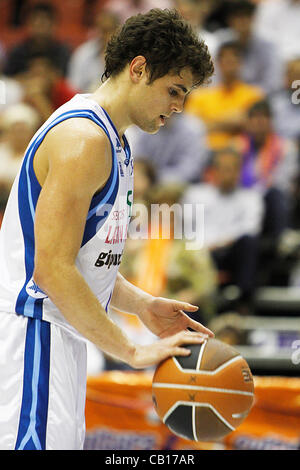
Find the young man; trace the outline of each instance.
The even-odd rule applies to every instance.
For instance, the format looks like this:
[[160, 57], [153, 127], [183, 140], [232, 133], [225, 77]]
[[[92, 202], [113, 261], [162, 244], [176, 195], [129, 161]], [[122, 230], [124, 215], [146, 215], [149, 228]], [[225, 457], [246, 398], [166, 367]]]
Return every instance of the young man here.
[[[180, 345], [203, 342], [212, 332], [188, 317], [183, 310], [193, 312], [198, 309], [190, 304], [154, 297], [137, 289], [118, 274], [131, 210], [133, 165], [129, 147], [124, 132], [133, 123], [149, 133], [156, 133], [172, 113], [181, 112], [186, 94], [195, 86], [204, 82], [214, 71], [206, 45], [195, 37], [190, 28], [175, 11], [153, 10], [146, 14], [130, 18], [107, 46], [105, 81], [93, 95], [77, 95], [54, 113], [34, 136], [26, 152], [21, 170], [13, 185], [3, 222], [0, 241], [0, 310], [1, 314], [0, 339], [1, 350], [0, 359], [0, 449], [79, 449], [83, 447], [86, 368], [85, 337], [104, 351], [137, 368], [153, 365], [174, 354], [187, 355], [189, 351]], [[107, 315], [109, 305], [113, 308], [138, 315], [147, 327], [161, 339], [147, 347], [133, 344], [124, 333]]]

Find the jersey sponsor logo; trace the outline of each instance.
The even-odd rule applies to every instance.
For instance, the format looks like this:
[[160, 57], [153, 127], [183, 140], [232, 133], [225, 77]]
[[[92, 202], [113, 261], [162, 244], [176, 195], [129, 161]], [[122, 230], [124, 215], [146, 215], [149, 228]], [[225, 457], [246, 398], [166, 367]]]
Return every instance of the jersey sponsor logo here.
[[95, 263], [96, 268], [97, 267], [102, 267], [104, 266], [108, 268], [106, 269], [110, 269], [111, 266], [118, 266], [121, 264], [121, 260], [123, 252], [122, 250], [122, 253], [112, 253], [111, 249], [108, 253], [102, 252], [99, 255]]
[[125, 209], [121, 209], [123, 210], [117, 210], [113, 211], [112, 216], [112, 220], [116, 221], [124, 219], [125, 215], [128, 215], [125, 213]]
[[27, 294], [32, 297], [38, 299], [46, 298], [48, 297], [39, 287], [31, 277], [31, 280], [27, 283], [26, 290]]
[[126, 241], [127, 237], [128, 224], [124, 225], [120, 225], [114, 226], [110, 225], [108, 228], [108, 232], [105, 240], [105, 244], [113, 244], [111, 245], [122, 243]]

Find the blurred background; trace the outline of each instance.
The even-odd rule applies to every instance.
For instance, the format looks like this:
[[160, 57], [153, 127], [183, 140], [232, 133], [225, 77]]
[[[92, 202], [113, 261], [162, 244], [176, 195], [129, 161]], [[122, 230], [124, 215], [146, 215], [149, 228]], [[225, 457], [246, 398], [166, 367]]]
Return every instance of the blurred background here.
[[[62, 1], [0, 0], [0, 224], [12, 183], [19, 170], [26, 147], [39, 126], [61, 105], [77, 93], [91, 93], [101, 84], [106, 42], [127, 17], [154, 7], [178, 9], [208, 46], [215, 63], [215, 73], [210, 83], [190, 93], [183, 113], [172, 117], [157, 135], [148, 135], [133, 127], [127, 131], [135, 161], [135, 203], [152, 204], [205, 204], [204, 245], [200, 250], [186, 250], [185, 239], [128, 239], [121, 267], [122, 274], [132, 282], [152, 294], [184, 300], [200, 306], [195, 318], [211, 328], [219, 339], [237, 348], [247, 360], [256, 379], [259, 393], [257, 423], [270, 422], [270, 428], [262, 430], [257, 424], [233, 442], [221, 445], [236, 448], [298, 448], [300, 437], [300, 388], [299, 383], [300, 361], [300, 9], [300, 0], [68, 0]], [[87, 426], [98, 426], [97, 432], [88, 434], [87, 448], [173, 448], [182, 444], [165, 431], [149, 429], [156, 422], [148, 399], [151, 371], [134, 372], [89, 345], [89, 377], [87, 405]], [[130, 423], [135, 412], [143, 421], [138, 433], [138, 424], [129, 433], [117, 423], [114, 432], [107, 431], [109, 424], [94, 423], [97, 403], [103, 420], [105, 408], [111, 420], [111, 408], [128, 413]], [[135, 341], [146, 344], [154, 339], [135, 317], [115, 313], [110, 313]], [[258, 413], [275, 406], [277, 415], [269, 418]], [[143, 441], [147, 428], [153, 440]], [[283, 405], [278, 410], [278, 399]]]

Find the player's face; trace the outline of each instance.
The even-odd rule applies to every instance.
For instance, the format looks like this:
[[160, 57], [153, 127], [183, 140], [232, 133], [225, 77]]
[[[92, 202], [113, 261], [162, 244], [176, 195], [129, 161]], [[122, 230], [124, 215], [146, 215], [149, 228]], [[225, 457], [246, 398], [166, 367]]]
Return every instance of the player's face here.
[[145, 81], [141, 83], [136, 98], [136, 104], [134, 112], [134, 120], [136, 125], [146, 132], [153, 134], [157, 132], [164, 125], [166, 121], [174, 112], [179, 113], [183, 111], [184, 104], [186, 96], [191, 90], [193, 86], [193, 77], [190, 69], [184, 69], [179, 74], [169, 74], [156, 80], [150, 84]]

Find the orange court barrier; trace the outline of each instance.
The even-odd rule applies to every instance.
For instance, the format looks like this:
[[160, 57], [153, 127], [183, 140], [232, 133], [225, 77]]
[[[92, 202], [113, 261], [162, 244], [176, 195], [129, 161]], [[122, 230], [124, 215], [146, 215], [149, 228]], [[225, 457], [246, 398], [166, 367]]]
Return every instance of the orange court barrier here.
[[250, 413], [247, 418], [237, 430], [227, 436], [224, 441], [227, 449], [280, 450], [300, 450], [300, 379], [292, 377], [255, 377], [255, 403]]
[[300, 379], [292, 377], [255, 377], [255, 403], [247, 418], [238, 429], [228, 435], [221, 442], [199, 442], [189, 441], [176, 436], [160, 421], [153, 407], [151, 386], [153, 373], [144, 372], [131, 372], [111, 371], [88, 379], [87, 386], [86, 413], [86, 434], [85, 449], [90, 450], [216, 450], [220, 449], [231, 450], [237, 449], [246, 450], [295, 450], [299, 448], [300, 440]]

